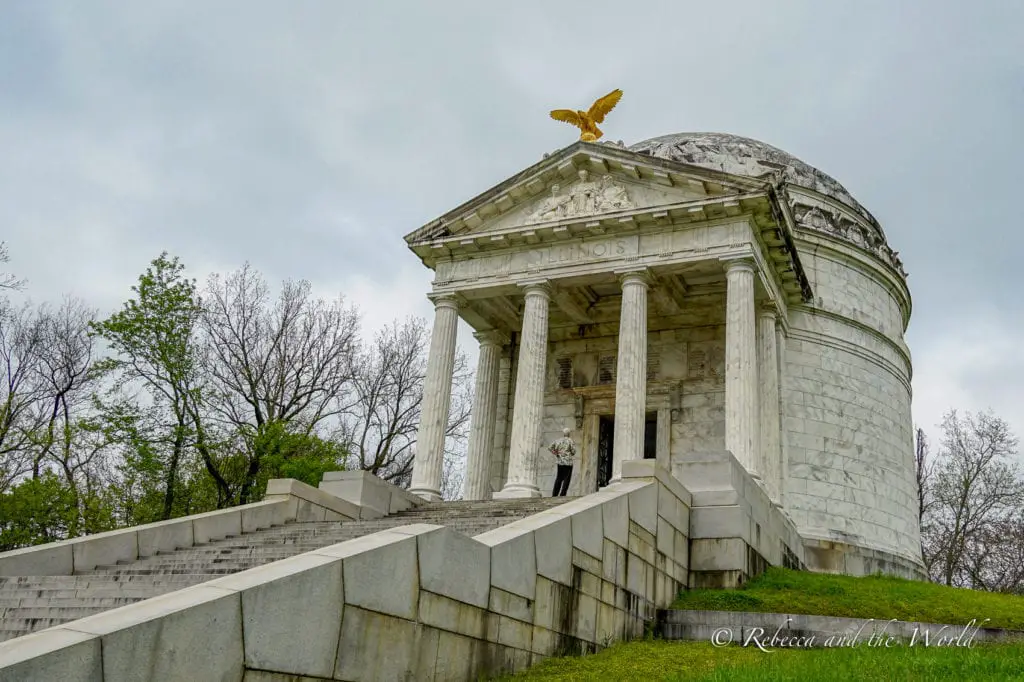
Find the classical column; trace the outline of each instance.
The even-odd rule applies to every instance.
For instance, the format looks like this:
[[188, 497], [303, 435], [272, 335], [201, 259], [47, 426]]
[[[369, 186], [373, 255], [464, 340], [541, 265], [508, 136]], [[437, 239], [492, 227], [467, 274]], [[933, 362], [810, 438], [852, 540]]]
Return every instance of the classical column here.
[[547, 282], [525, 284], [525, 303], [515, 388], [508, 473], [505, 485], [502, 490], [492, 496], [497, 499], [541, 496], [537, 483], [537, 458], [541, 443], [545, 374], [548, 334], [548, 313], [551, 289]]
[[435, 316], [423, 391], [423, 397], [411, 486], [409, 491], [428, 500], [439, 500], [442, 473], [445, 437], [449, 413], [455, 354], [458, 316], [458, 304], [452, 294], [429, 296], [435, 305]]
[[726, 447], [753, 476], [758, 477], [756, 454], [758, 447], [758, 382], [755, 323], [754, 280], [754, 262], [745, 258], [725, 261], [727, 284], [726, 323], [726, 380], [725, 389], [726, 415]]
[[780, 397], [779, 406], [779, 425], [780, 465], [778, 483], [779, 504], [785, 505], [788, 476], [788, 439], [784, 424], [784, 417], [781, 397], [783, 392], [786, 362], [786, 337], [781, 318], [776, 324], [776, 336], [777, 364], [778, 370], [777, 381]]
[[766, 304], [757, 313], [758, 357], [758, 366], [760, 393], [759, 408], [761, 464], [760, 468], [767, 493], [774, 503], [779, 503], [779, 487], [781, 468], [779, 405], [778, 356], [776, 331], [777, 315], [773, 304]]
[[505, 336], [498, 331], [487, 331], [473, 334], [479, 343], [479, 351], [474, 400], [468, 446], [467, 467], [464, 500], [489, 500], [491, 495], [490, 480], [490, 462], [492, 457], [494, 440], [500, 355]]
[[647, 298], [649, 278], [645, 271], [623, 273], [620, 278], [622, 289], [622, 302], [619, 328], [615, 399], [615, 417], [613, 447], [613, 464], [611, 482], [621, 479], [622, 460], [643, 459], [646, 398], [647, 345]]

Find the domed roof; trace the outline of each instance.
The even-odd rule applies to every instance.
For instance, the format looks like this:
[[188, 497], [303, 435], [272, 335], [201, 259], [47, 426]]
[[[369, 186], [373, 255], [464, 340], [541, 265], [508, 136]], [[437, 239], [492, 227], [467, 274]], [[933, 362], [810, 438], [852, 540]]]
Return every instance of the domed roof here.
[[782, 150], [758, 140], [729, 134], [717, 133], [677, 133], [649, 139], [628, 147], [631, 151], [747, 177], [759, 177], [780, 171], [784, 180], [795, 185], [805, 187], [832, 198], [853, 209], [877, 228], [877, 223], [871, 214], [834, 178]]

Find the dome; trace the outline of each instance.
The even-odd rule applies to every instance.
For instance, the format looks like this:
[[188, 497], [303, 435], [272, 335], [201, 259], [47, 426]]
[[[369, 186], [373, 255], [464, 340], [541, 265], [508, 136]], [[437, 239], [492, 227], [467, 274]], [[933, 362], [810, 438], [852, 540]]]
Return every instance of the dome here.
[[669, 160], [699, 166], [732, 174], [756, 178], [780, 171], [785, 182], [810, 189], [839, 201], [854, 210], [873, 225], [878, 226], [872, 215], [834, 178], [782, 150], [758, 140], [724, 133], [677, 133], [649, 139], [628, 147], [632, 151]]
[[897, 254], [889, 246], [880, 225], [870, 213], [835, 179], [783, 150], [754, 139], [724, 133], [678, 133], [648, 139], [628, 147], [632, 152], [737, 175], [756, 178], [779, 174], [786, 183], [808, 189], [837, 201], [852, 210], [860, 219], [855, 221], [839, 212], [790, 196], [791, 208], [796, 221], [801, 227], [821, 232], [853, 244], [875, 255], [898, 273], [901, 277], [906, 278], [906, 272]]

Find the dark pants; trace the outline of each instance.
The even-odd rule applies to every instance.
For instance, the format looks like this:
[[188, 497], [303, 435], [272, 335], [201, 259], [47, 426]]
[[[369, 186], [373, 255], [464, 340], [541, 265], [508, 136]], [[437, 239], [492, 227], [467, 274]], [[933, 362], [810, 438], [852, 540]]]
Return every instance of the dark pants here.
[[566, 496], [573, 468], [572, 465], [557, 465], [557, 471], [552, 497], [562, 496]]

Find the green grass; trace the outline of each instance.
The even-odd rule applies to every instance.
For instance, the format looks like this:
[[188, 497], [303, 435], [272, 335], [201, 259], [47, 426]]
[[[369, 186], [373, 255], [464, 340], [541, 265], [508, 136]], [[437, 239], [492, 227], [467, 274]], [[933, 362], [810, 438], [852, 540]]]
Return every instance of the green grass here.
[[654, 640], [615, 645], [596, 654], [579, 658], [549, 659], [511, 679], [515, 681], [537, 681], [642, 680], [646, 682], [808, 682], [826, 680], [862, 682], [884, 680], [943, 682], [969, 680], [1003, 681], [1024, 679], [1024, 644], [978, 645], [971, 648], [925, 648], [921, 647], [885, 649], [863, 647], [844, 649], [776, 650], [771, 653], [735, 646], [716, 648], [705, 642], [667, 642]]
[[947, 587], [924, 582], [883, 576], [856, 577], [821, 574], [776, 568], [771, 568], [738, 590], [694, 590], [683, 593], [672, 606], [676, 609], [766, 612], [822, 615], [883, 620], [898, 620], [965, 625], [972, 619], [990, 619], [984, 626], [1024, 630], [1024, 597]]
[[[709, 642], [676, 642], [647, 640], [616, 644], [592, 656], [549, 659], [509, 680], [550, 680], [573, 681], [600, 680], [622, 680], [708, 682], [809, 682], [819, 680], [854, 681], [897, 680], [901, 681], [1024, 680], [1024, 643], [954, 647], [899, 646], [887, 649], [863, 644], [851, 648], [799, 649], [775, 649], [769, 653], [733, 645], [715, 649]], [[881, 576], [857, 577], [818, 574], [773, 568], [738, 590], [696, 590], [683, 593], [672, 608], [812, 614], [885, 620], [892, 619], [965, 625], [972, 619], [990, 619], [986, 626], [1024, 630], [1024, 597], [988, 593]]]

